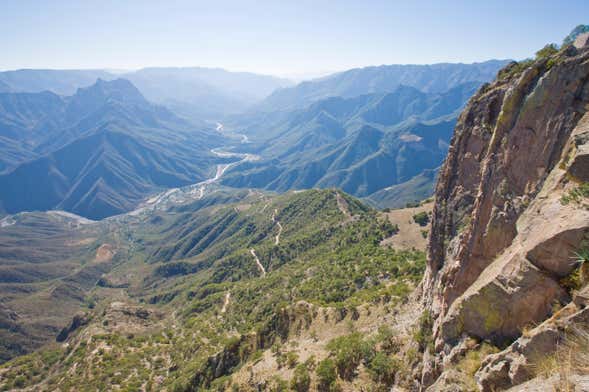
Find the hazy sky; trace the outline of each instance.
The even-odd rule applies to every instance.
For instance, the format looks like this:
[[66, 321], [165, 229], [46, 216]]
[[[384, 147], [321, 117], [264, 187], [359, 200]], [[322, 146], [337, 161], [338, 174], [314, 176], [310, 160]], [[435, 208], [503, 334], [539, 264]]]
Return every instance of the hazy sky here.
[[234, 0], [194, 1], [102, 0], [56, 1], [4, 0], [0, 5], [0, 69], [35, 68], [114, 68], [131, 69], [149, 66], [204, 66], [282, 75], [305, 74], [339, 70], [360, 66], [401, 63], [468, 62], [480, 61], [493, 58], [526, 58], [548, 42], [559, 42], [576, 24], [589, 23], [589, 0], [467, 1], [322, 0], [264, 1]]

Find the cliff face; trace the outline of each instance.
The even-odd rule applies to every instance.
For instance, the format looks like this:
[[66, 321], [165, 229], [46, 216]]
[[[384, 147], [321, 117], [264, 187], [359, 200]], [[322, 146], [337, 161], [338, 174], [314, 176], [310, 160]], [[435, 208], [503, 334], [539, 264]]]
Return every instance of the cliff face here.
[[[588, 152], [589, 144], [589, 46], [579, 45], [566, 48], [555, 54], [538, 59], [525, 66], [512, 64], [500, 72], [497, 81], [482, 87], [471, 100], [459, 119], [446, 162], [440, 172], [428, 249], [428, 267], [423, 284], [424, 302], [434, 318], [434, 353], [426, 353], [422, 381], [425, 386], [433, 383], [466, 338], [489, 341], [500, 348], [509, 345], [522, 335], [524, 327], [541, 323], [553, 315], [555, 309], [570, 303], [574, 293], [562, 283], [581, 263], [572, 257], [584, 247], [589, 236], [589, 210], [584, 196], [574, 197], [589, 180]], [[501, 382], [506, 385], [518, 383], [506, 375]]]

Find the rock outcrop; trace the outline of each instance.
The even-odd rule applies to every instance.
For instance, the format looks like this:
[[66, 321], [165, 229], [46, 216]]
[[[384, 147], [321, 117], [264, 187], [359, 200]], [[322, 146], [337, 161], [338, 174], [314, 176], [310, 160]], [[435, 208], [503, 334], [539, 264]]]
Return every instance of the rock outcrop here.
[[63, 328], [57, 336], [56, 339], [57, 342], [62, 342], [66, 340], [72, 332], [76, 331], [79, 328], [86, 325], [90, 322], [91, 318], [90, 314], [86, 312], [78, 312], [72, 319], [72, 320], [68, 326]]
[[535, 370], [535, 362], [541, 362], [544, 356], [549, 355], [555, 351], [571, 332], [570, 329], [577, 325], [587, 325], [589, 321], [589, 309], [584, 306], [579, 307], [576, 303], [572, 302], [545, 322], [523, 335], [506, 349], [501, 352], [490, 355], [485, 359], [476, 375], [476, 379], [482, 390], [490, 391], [508, 387], [519, 384], [533, 378]]
[[[426, 355], [422, 380], [424, 387], [433, 384], [444, 371], [444, 359], [455, 347], [468, 338], [487, 341], [521, 354], [527, 344], [549, 345], [545, 341], [557, 339], [559, 333], [550, 334], [548, 328], [529, 342], [516, 341], [527, 326], [539, 324], [551, 317], [555, 309], [571, 302], [571, 289], [561, 282], [580, 266], [573, 256], [589, 245], [589, 210], [582, 192], [577, 191], [589, 180], [588, 160], [589, 136], [589, 49], [586, 45], [574, 44], [553, 55], [537, 59], [525, 67], [515, 62], [500, 72], [496, 81], [482, 87], [471, 100], [459, 119], [446, 162], [440, 172], [428, 249], [428, 267], [422, 286], [425, 304], [434, 318], [434, 352]], [[526, 381], [530, 376], [523, 373], [514, 374], [505, 361], [484, 361], [481, 373], [501, 374], [482, 386], [489, 390], [504, 388]]]

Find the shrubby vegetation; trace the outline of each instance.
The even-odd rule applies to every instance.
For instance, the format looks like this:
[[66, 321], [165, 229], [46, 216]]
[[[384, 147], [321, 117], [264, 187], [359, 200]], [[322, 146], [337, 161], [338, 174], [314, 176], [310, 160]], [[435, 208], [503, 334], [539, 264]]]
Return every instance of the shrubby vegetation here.
[[388, 388], [394, 383], [396, 374], [402, 369], [400, 360], [396, 355], [400, 347], [399, 343], [388, 326], [384, 326], [379, 329], [378, 334], [368, 337], [358, 332], [336, 338], [328, 343], [329, 357], [320, 362], [316, 371], [320, 390], [333, 390], [337, 385], [338, 375], [342, 380], [351, 381], [356, 377], [358, 369], [361, 364], [365, 366], [376, 385]]
[[426, 226], [429, 222], [429, 216], [427, 212], [425, 210], [414, 215], [413, 216], [413, 220], [418, 224], [421, 226]]
[[584, 204], [587, 208], [589, 205], [583, 203], [586, 203], [586, 199], [589, 198], [589, 182], [585, 182], [578, 185], [572, 189], [566, 194], [561, 197], [561, 202], [564, 206], [572, 203], [577, 204]]
[[[512, 62], [498, 72], [498, 79], [504, 79], [512, 77], [520, 74], [526, 69], [536, 62], [536, 61], [545, 59], [550, 57], [558, 53], [558, 46], [555, 44], [546, 44], [543, 48], [536, 52], [536, 55], [534, 59], [529, 58], [518, 62]], [[549, 60], [547, 64], [549, 69], [554, 63], [553, 61]]]
[[318, 388], [321, 390], [330, 391], [336, 384], [337, 377], [336, 368], [336, 364], [331, 358], [327, 358], [318, 363], [316, 371], [318, 382]]
[[[353, 312], [357, 305], [373, 301], [399, 301], [406, 297], [420, 280], [425, 266], [425, 255], [418, 251], [401, 251], [381, 246], [380, 241], [396, 231], [396, 226], [379, 218], [377, 213], [345, 195], [352, 218], [344, 223], [333, 190], [314, 190], [257, 201], [245, 211], [239, 212], [231, 206], [218, 208], [212, 219], [208, 210], [178, 212], [173, 219], [158, 220], [149, 227], [141, 226], [135, 232], [135, 241], [142, 243], [141, 252], [148, 254], [153, 273], [131, 292], [138, 299], [176, 314], [175, 327], [130, 336], [108, 331], [70, 349], [57, 349], [53, 361], [63, 371], [70, 369], [69, 377], [51, 379], [52, 385], [65, 389], [83, 383], [91, 388], [109, 384], [135, 388], [145, 381], [155, 390], [163, 387], [178, 391], [203, 388], [232, 387], [228, 375], [244, 362], [258, 360], [261, 354], [260, 347], [247, 336], [253, 332], [264, 340], [264, 349], [273, 345], [273, 353], [283, 366], [294, 369], [295, 375], [289, 387], [302, 392], [310, 387], [310, 375], [316, 373], [318, 381], [333, 391], [338, 390], [337, 374], [344, 379], [352, 378], [361, 362], [368, 368], [377, 383], [387, 384], [396, 370], [395, 339], [384, 330], [378, 336], [380, 348], [376, 349], [377, 341], [355, 333], [333, 341], [329, 347], [332, 356], [315, 366], [314, 361], [300, 362], [295, 353], [281, 347], [280, 340], [284, 335], [277, 316], [286, 308], [300, 300], [323, 306], [333, 306], [346, 312]], [[1, 377], [10, 379], [10, 385], [23, 382], [28, 385], [36, 380], [24, 368], [41, 361], [25, 357], [22, 367], [11, 363], [11, 370]], [[223, 350], [227, 367], [219, 378], [212, 370], [209, 358]], [[280, 243], [275, 245], [276, 228], [269, 216], [274, 210], [283, 227]], [[262, 278], [250, 253], [253, 247], [268, 273]], [[225, 313], [220, 313], [226, 292], [231, 292], [229, 307]], [[275, 379], [274, 390], [284, 390], [285, 383]], [[36, 372], [47, 375], [48, 370], [40, 367]], [[185, 255], [177, 261], [167, 260]], [[209, 233], [202, 236], [203, 226]], [[164, 384], [155, 383], [159, 376]]]
[[305, 364], [299, 364], [295, 369], [293, 377], [291, 381], [291, 387], [294, 391], [299, 392], [308, 392], [311, 382], [310, 374]]
[[431, 352], [433, 348], [433, 338], [432, 334], [433, 328], [433, 319], [431, 315], [428, 310], [424, 310], [419, 319], [418, 328], [415, 332], [414, 337], [415, 341], [419, 344], [419, 348], [421, 352], [425, 351], [428, 348]]

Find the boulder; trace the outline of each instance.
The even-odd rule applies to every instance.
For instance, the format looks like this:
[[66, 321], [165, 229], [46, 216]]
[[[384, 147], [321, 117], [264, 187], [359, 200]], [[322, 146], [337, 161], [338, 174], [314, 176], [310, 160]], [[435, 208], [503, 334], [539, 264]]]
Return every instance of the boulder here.
[[581, 49], [589, 46], [589, 33], [582, 33], [584, 34], [579, 34], [576, 38], [573, 44], [573, 46], [579, 49]]
[[483, 361], [475, 377], [480, 388], [483, 392], [501, 390], [524, 383], [535, 377], [535, 363], [554, 353], [557, 347], [566, 337], [567, 331], [571, 325], [585, 325], [589, 320], [589, 308], [580, 309], [572, 302], [550, 319], [526, 333], [504, 350], [498, 353], [490, 355]]
[[569, 173], [579, 180], [585, 182], [589, 182], [589, 143], [586, 143], [577, 147], [577, 150], [574, 158], [569, 168]]

